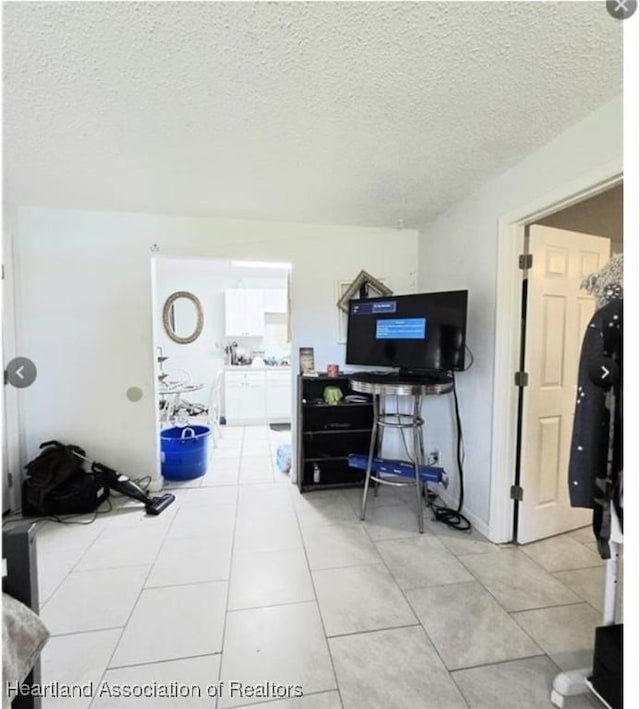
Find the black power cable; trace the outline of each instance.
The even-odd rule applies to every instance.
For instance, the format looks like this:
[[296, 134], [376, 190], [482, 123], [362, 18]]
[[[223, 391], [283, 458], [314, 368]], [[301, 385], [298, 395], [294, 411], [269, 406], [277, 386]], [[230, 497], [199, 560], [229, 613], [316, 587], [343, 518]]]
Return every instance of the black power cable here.
[[455, 407], [455, 411], [457, 430], [457, 464], [459, 476], [459, 500], [456, 510], [442, 505], [432, 505], [432, 509], [436, 520], [450, 527], [463, 531], [471, 532], [471, 523], [461, 512], [464, 502], [464, 474], [462, 458], [462, 431], [460, 413], [454, 372], [451, 372]]

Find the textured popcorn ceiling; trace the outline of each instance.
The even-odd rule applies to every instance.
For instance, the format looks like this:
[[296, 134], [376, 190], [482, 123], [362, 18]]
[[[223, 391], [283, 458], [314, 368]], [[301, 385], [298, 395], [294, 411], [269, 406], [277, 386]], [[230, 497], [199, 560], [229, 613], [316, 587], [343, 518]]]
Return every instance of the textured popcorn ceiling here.
[[230, 3], [4, 2], [4, 151], [5, 199], [18, 204], [370, 225], [418, 226], [621, 92], [621, 23], [608, 16], [604, 2]]

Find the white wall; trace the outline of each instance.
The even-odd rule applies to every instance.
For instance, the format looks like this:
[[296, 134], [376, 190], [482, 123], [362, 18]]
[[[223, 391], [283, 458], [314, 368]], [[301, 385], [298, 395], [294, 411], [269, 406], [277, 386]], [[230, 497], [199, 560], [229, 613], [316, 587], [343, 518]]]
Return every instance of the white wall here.
[[[219, 262], [203, 259], [174, 259], [158, 258], [156, 262], [156, 302], [155, 306], [156, 336], [155, 344], [162, 347], [163, 355], [170, 357], [165, 364], [165, 372], [171, 373], [175, 368], [188, 371], [193, 381], [211, 384], [218, 370], [224, 366], [224, 349], [218, 348], [217, 344], [224, 344], [230, 339], [225, 336], [225, 316], [224, 293], [227, 288], [287, 289], [287, 276], [251, 276], [234, 274], [234, 269], [229, 264], [225, 270]], [[169, 338], [162, 323], [163, 306], [168, 296], [177, 291], [189, 291], [201, 300], [204, 316], [203, 332], [196, 341], [188, 344], [179, 344]], [[255, 350], [276, 350], [276, 345], [271, 342], [269, 337], [270, 329], [265, 327], [265, 338], [242, 338], [242, 345]], [[206, 396], [199, 392], [190, 398], [206, 403]], [[273, 353], [277, 356], [283, 356], [289, 352], [278, 350]]]
[[[509, 212], [532, 203], [560, 187], [615, 161], [622, 161], [622, 100], [618, 99], [607, 104], [539, 150], [425, 226], [420, 232], [419, 271], [419, 291], [469, 289], [469, 311], [467, 342], [475, 354], [475, 366], [469, 371], [458, 375], [458, 384], [466, 452], [465, 470], [466, 508], [478, 520], [488, 523], [491, 478], [492, 396], [494, 376], [513, 382], [513, 372], [494, 372], [498, 220]], [[444, 467], [455, 470], [455, 429], [451, 402], [448, 398], [428, 401], [425, 407], [427, 422], [427, 448], [435, 446], [441, 448]], [[450, 490], [457, 499], [457, 488]]]
[[[91, 456], [132, 475], [157, 472], [155, 428], [153, 325], [151, 256], [154, 243], [162, 256], [254, 259], [292, 262], [292, 320], [294, 361], [299, 346], [314, 346], [318, 369], [331, 362], [344, 363], [344, 346], [337, 343], [338, 334], [335, 281], [350, 280], [363, 268], [376, 276], [385, 277], [397, 293], [415, 291], [418, 233], [410, 230], [339, 227], [132, 214], [19, 208], [16, 244], [17, 268], [18, 351], [36, 361], [39, 373], [37, 383], [22, 392], [25, 447], [23, 457], [33, 457], [40, 442], [53, 437], [85, 446]], [[141, 387], [145, 397], [135, 404], [126, 399], [126, 389], [131, 386]]]

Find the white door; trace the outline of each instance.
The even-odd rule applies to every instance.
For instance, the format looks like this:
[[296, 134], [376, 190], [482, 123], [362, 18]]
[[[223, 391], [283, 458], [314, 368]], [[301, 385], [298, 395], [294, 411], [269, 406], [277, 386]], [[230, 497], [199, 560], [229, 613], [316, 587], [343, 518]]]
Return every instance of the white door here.
[[605, 238], [543, 226], [531, 226], [529, 230], [529, 252], [533, 258], [532, 268], [528, 272], [528, 287], [525, 355], [525, 370], [528, 374], [528, 386], [524, 387], [520, 484], [523, 490], [523, 498], [519, 506], [517, 541], [525, 543], [568, 531], [591, 523], [592, 511], [570, 507], [568, 493], [568, 465], [576, 396], [579, 355], [584, 333], [595, 308], [593, 297], [579, 287], [584, 277], [599, 270], [610, 257], [610, 241]]
[[[8, 384], [4, 386], [2, 404], [2, 512], [12, 509], [17, 509], [20, 505], [20, 491], [21, 481], [19, 431], [18, 419], [19, 413], [18, 390]], [[13, 233], [3, 225], [2, 268], [2, 341], [3, 370], [11, 359], [17, 356], [16, 349], [13, 268]]]

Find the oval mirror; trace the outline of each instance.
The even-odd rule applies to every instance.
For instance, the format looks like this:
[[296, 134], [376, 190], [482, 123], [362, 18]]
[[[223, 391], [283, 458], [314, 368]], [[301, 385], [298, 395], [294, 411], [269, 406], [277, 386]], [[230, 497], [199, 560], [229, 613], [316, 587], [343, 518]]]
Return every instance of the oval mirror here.
[[163, 310], [163, 323], [168, 336], [175, 342], [182, 344], [188, 344], [195, 341], [202, 332], [204, 321], [203, 308], [198, 298], [190, 292], [179, 291], [170, 295], [165, 302]]

